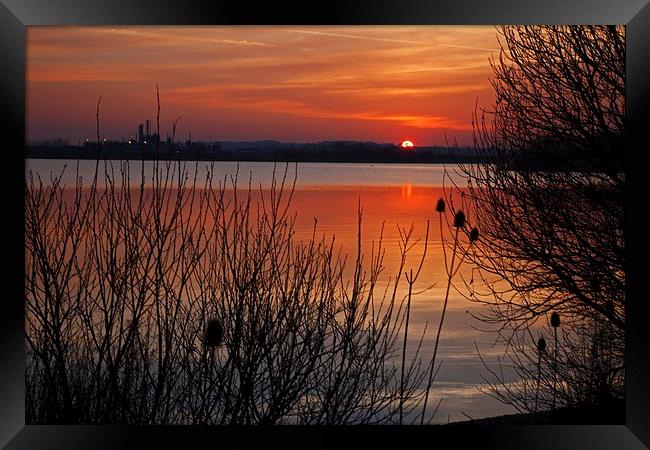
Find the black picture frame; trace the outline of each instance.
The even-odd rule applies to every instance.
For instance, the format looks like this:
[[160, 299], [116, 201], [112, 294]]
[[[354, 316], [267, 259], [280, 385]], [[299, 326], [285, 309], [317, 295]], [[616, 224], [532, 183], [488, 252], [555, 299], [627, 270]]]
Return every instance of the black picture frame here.
[[[2, 135], [2, 196], [5, 206], [0, 223], [4, 251], [3, 292], [0, 332], [0, 444], [9, 449], [93, 448], [100, 449], [181, 447], [194, 448], [204, 441], [211, 447], [230, 445], [245, 448], [260, 440], [264, 447], [283, 447], [337, 446], [361, 437], [364, 446], [383, 445], [407, 445], [417, 439], [427, 446], [438, 446], [443, 440], [461, 447], [550, 449], [571, 448], [599, 449], [650, 448], [650, 368], [649, 359], [650, 327], [646, 326], [648, 300], [643, 294], [644, 257], [648, 256], [648, 226], [643, 213], [647, 200], [642, 158], [648, 146], [645, 130], [650, 121], [650, 6], [647, 0], [555, 0], [543, 2], [514, 0], [470, 1], [357, 0], [337, 3], [323, 2], [279, 5], [273, 1], [258, 5], [241, 2], [146, 0], [0, 0], [0, 89], [1, 121], [7, 131]], [[319, 24], [550, 24], [626, 24], [627, 49], [626, 110], [628, 129], [627, 143], [626, 244], [627, 319], [626, 340], [626, 423], [622, 425], [402, 427], [340, 427], [334, 430], [323, 428], [276, 427], [272, 428], [206, 427], [25, 426], [24, 415], [24, 221], [24, 154], [19, 151], [25, 144], [25, 30], [29, 25], [264, 24]]]

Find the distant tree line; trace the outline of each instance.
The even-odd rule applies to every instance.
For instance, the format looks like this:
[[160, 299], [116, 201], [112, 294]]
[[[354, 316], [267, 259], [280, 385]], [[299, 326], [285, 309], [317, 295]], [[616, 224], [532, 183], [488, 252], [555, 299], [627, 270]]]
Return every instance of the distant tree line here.
[[162, 141], [159, 147], [137, 143], [113, 142], [103, 143], [99, 153], [95, 144], [91, 143], [83, 147], [66, 145], [27, 145], [25, 156], [31, 158], [75, 159], [112, 159], [153, 160], [158, 159], [173, 160], [254, 161], [289, 162], [338, 162], [449, 163], [469, 163], [483, 161], [482, 157], [469, 149], [451, 149], [440, 147], [419, 147], [409, 150], [390, 144], [382, 144], [344, 141], [324, 144], [283, 144], [266, 147], [255, 147], [243, 145], [241, 148], [225, 149], [217, 144], [200, 142], [189, 142], [171, 145]]

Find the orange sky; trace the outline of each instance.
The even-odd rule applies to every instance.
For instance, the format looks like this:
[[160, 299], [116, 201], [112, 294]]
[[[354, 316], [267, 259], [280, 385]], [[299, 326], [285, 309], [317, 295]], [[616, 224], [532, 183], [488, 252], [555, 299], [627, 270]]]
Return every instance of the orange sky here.
[[343, 139], [398, 143], [407, 138], [419, 145], [444, 144], [446, 135], [462, 144], [471, 143], [471, 115], [478, 97], [480, 104], [490, 104], [494, 97], [488, 80], [491, 74], [488, 58], [499, 53], [495, 27], [488, 26], [265, 26], [235, 26], [27, 27], [27, 133], [29, 141], [63, 136], [73, 143], [95, 136], [95, 110], [98, 97], [102, 95], [102, 134], [109, 139], [132, 138], [138, 125], [148, 118], [155, 122], [155, 83], [159, 83], [161, 94], [161, 135], [171, 131], [171, 121], [182, 115], [176, 137], [185, 140], [191, 131], [193, 140], [248, 140], [271, 139], [289, 142], [312, 142]]

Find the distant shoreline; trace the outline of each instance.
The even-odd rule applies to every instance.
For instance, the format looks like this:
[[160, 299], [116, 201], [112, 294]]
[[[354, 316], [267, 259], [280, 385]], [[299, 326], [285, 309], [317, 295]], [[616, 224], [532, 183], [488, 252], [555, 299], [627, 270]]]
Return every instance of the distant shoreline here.
[[450, 154], [453, 150], [446, 154], [434, 153], [421, 153], [413, 151], [403, 151], [397, 154], [360, 154], [348, 156], [334, 155], [327, 155], [311, 152], [293, 152], [289, 154], [283, 151], [273, 152], [251, 152], [245, 151], [217, 152], [200, 152], [174, 153], [159, 151], [157, 158], [154, 151], [139, 152], [109, 151], [103, 152], [89, 151], [81, 147], [62, 147], [26, 146], [24, 156], [27, 159], [112, 160], [155, 160], [166, 161], [170, 160], [187, 161], [229, 161], [252, 162], [280, 162], [345, 163], [395, 163], [440, 164], [477, 163], [484, 162], [483, 158], [466, 154]]
[[621, 425], [625, 423], [625, 414], [626, 410], [625, 399], [611, 399], [602, 405], [591, 405], [587, 404], [570, 407], [564, 407], [536, 413], [518, 413], [452, 422], [441, 425], [450, 426], [467, 426], [520, 425]]
[[235, 158], [177, 158], [173, 159], [167, 158], [136, 158], [130, 157], [126, 158], [118, 157], [108, 157], [100, 158], [69, 156], [36, 156], [26, 155], [24, 159], [63, 160], [84, 160], [93, 161], [98, 160], [143, 161], [198, 161], [231, 162], [260, 162], [283, 163], [322, 163], [375, 164], [464, 164], [480, 163], [484, 161], [477, 159], [450, 159], [428, 160], [404, 160], [400, 159], [388, 160], [367, 159], [369, 160], [331, 159], [326, 160], [304, 159], [257, 159]]

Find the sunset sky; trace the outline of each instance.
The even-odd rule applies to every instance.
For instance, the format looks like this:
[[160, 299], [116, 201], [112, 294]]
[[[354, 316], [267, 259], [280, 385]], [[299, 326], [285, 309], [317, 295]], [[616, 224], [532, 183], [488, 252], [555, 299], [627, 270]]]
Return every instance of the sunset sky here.
[[59, 137], [67, 138], [72, 144], [95, 136], [95, 112], [98, 96], [102, 96], [102, 135], [110, 139], [131, 138], [147, 118], [155, 128], [156, 103], [155, 84], [160, 86], [162, 136], [171, 131], [171, 122], [181, 115], [176, 138], [186, 140], [190, 131], [194, 140], [253, 140], [270, 139], [288, 142], [315, 142], [325, 140], [356, 140], [398, 143], [407, 138], [419, 145], [444, 145], [446, 136], [463, 144], [471, 143], [471, 116], [476, 102], [489, 105], [494, 97], [489, 81], [491, 74], [488, 58], [499, 54], [495, 28], [491, 26], [348, 26], [326, 27], [298, 26], [217, 26], [46, 27], [27, 27], [27, 136], [30, 141]]

